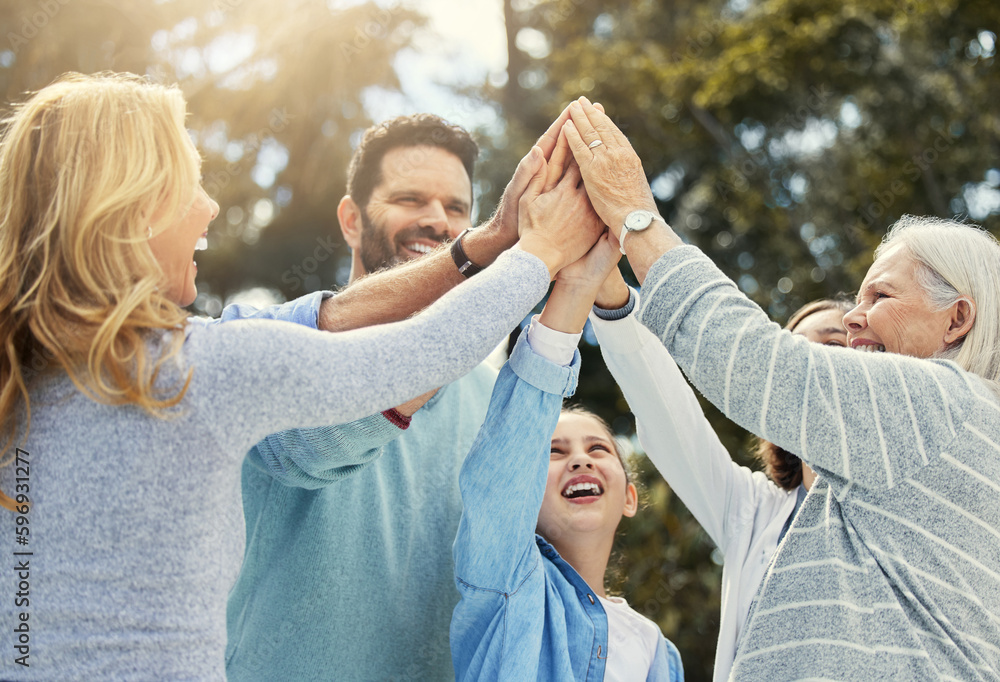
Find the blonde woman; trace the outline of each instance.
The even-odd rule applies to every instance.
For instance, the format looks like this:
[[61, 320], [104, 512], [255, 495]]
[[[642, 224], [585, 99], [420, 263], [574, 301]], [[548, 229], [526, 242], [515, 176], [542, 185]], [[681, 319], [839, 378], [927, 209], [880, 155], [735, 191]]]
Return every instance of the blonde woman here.
[[521, 198], [522, 240], [492, 266], [417, 317], [404, 322], [339, 334], [324, 334], [295, 325], [256, 321], [210, 325], [191, 323], [182, 309], [196, 295], [193, 253], [219, 209], [199, 185], [199, 158], [184, 128], [185, 104], [179, 91], [124, 75], [66, 76], [16, 108], [0, 139], [0, 408], [6, 465], [0, 468], [0, 485], [14, 511], [0, 513], [0, 532], [16, 556], [6, 562], [3, 580], [23, 594], [3, 600], [2, 627], [14, 636], [14, 649], [5, 651], [0, 676], [5, 679], [224, 679], [225, 603], [242, 558], [243, 536], [239, 468], [246, 450], [265, 435], [284, 429], [349, 421], [389, 407], [460, 376], [480, 361], [543, 295], [553, 274], [587, 250], [600, 233], [598, 224], [583, 239], [559, 232], [589, 208], [575, 178], [544, 194], [535, 182]]

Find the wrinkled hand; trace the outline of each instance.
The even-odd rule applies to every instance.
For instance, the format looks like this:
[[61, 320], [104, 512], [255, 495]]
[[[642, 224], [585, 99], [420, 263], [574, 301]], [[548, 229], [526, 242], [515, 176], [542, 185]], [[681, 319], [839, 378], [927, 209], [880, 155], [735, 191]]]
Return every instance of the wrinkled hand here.
[[[556, 124], [560, 125], [559, 129], [554, 131], [558, 139], [554, 141], [551, 154], [547, 155], [548, 170], [543, 191], [549, 191], [557, 184], [571, 164], [575, 163], [564, 129], [565, 122], [569, 120], [569, 105], [560, 117], [546, 133], [542, 138], [548, 140], [553, 131]], [[605, 108], [599, 102], [592, 105], [603, 114]]]
[[[631, 211], [642, 209], [657, 212], [657, 208], [639, 158], [625, 136], [604, 113], [583, 97], [569, 106], [571, 120], [563, 126], [569, 148], [578, 164], [591, 202], [595, 210], [612, 231], [618, 238], [625, 218]], [[589, 145], [599, 140], [601, 144], [595, 147]]]
[[565, 266], [576, 261], [586, 254], [604, 231], [604, 224], [591, 205], [581, 179], [579, 167], [573, 162], [555, 186], [548, 191], [544, 191], [547, 178], [547, 168], [543, 166], [535, 175], [519, 201], [518, 224], [521, 248], [534, 254], [544, 261], [553, 277]]

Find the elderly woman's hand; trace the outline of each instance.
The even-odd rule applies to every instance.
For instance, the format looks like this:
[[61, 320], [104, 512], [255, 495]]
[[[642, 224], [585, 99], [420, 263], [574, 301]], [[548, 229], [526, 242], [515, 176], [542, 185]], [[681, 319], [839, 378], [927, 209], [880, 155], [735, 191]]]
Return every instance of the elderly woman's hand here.
[[586, 188], [594, 209], [618, 239], [626, 216], [633, 211], [641, 209], [657, 213], [657, 208], [639, 158], [625, 136], [604, 113], [584, 97], [569, 106], [570, 119], [563, 128], [573, 155], [579, 165]]

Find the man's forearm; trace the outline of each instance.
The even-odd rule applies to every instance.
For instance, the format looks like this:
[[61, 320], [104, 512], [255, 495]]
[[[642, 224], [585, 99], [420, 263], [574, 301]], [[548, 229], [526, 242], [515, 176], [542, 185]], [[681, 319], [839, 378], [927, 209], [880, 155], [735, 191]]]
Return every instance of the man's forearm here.
[[[337, 295], [324, 300], [319, 311], [318, 328], [327, 331], [344, 331], [397, 321], [406, 318], [430, 305], [456, 285], [465, 280], [452, 259], [449, 246], [445, 245], [423, 257], [359, 279]], [[510, 246], [498, 231], [487, 225], [470, 232], [463, 240], [463, 246], [469, 258], [483, 266], [491, 264], [502, 251]]]

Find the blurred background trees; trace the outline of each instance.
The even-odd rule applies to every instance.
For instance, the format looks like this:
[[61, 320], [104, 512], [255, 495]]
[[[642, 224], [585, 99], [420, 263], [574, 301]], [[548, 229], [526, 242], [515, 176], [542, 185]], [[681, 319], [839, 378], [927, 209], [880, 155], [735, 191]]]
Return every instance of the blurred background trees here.
[[[503, 21], [507, 44], [507, 72], [454, 89], [454, 103], [440, 115], [486, 109], [492, 122], [476, 131], [483, 149], [476, 180], [481, 218], [490, 213], [517, 160], [568, 100], [582, 95], [603, 103], [640, 153], [664, 216], [686, 239], [702, 248], [779, 322], [808, 300], [854, 290], [887, 226], [904, 213], [969, 218], [996, 232], [1000, 223], [1000, 92], [996, 58], [1000, 4], [987, 0], [497, 0], [495, 12], [482, 21]], [[215, 314], [233, 294], [277, 301], [346, 282], [348, 255], [334, 217], [352, 145], [385, 100], [401, 96], [400, 69], [427, 40], [425, 3], [294, 0], [133, 0], [0, 0], [0, 87], [6, 107], [67, 71], [128, 70], [165, 83], [179, 83], [189, 101], [191, 133], [205, 157], [205, 185], [222, 206], [201, 262], [196, 313]], [[636, 608], [657, 621], [682, 651], [689, 681], [710, 679], [719, 598], [720, 556], [678, 500], [646, 463], [647, 508], [625, 526], [619, 549], [621, 588]], [[593, 345], [587, 342], [578, 400], [599, 411], [627, 438], [635, 434], [630, 414]], [[706, 404], [706, 412], [737, 461], [749, 464], [747, 435]]]

